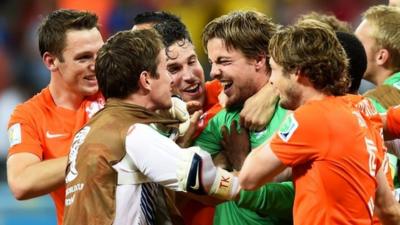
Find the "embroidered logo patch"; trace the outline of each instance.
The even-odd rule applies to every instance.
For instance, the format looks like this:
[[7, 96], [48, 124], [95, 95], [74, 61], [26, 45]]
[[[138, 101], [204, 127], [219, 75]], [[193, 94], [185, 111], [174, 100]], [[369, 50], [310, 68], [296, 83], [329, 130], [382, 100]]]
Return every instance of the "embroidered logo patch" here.
[[287, 117], [285, 121], [280, 128], [278, 134], [283, 141], [288, 142], [288, 141], [291, 137], [295, 131], [298, 127], [298, 123], [295, 118], [293, 113], [291, 115]]
[[8, 129], [8, 134], [10, 146], [11, 147], [17, 144], [20, 144], [22, 140], [21, 135], [21, 128], [20, 123], [17, 123], [13, 125]]

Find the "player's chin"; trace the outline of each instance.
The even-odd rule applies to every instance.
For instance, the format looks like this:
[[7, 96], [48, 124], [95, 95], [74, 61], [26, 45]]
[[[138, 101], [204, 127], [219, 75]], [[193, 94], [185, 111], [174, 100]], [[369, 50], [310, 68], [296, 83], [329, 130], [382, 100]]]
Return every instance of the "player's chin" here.
[[86, 87], [82, 88], [81, 92], [85, 95], [83, 96], [91, 96], [97, 93], [98, 93], [99, 89], [97, 85], [96, 86]]

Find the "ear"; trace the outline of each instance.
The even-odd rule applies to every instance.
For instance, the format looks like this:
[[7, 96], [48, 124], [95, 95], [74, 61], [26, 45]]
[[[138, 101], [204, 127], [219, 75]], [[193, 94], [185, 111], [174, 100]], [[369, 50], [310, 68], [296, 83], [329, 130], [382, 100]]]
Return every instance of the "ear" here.
[[43, 62], [48, 69], [52, 72], [56, 71], [58, 69], [59, 61], [57, 57], [56, 57], [52, 54], [48, 52], [45, 52], [42, 57]]
[[142, 71], [139, 78], [139, 89], [143, 90], [143, 91], [147, 92], [151, 91], [151, 85], [152, 79], [151, 81], [149, 72], [145, 71]]
[[375, 55], [375, 60], [377, 64], [377, 65], [382, 66], [386, 64], [388, 62], [390, 55], [389, 51], [387, 49], [381, 48], [383, 49], [379, 49]]
[[263, 68], [263, 67], [266, 68], [267, 68], [266, 62], [267, 64], [267, 58], [265, 54], [261, 54], [257, 56], [255, 60], [255, 67], [257, 71]]
[[299, 70], [298, 68], [294, 71], [295, 72], [290, 74], [290, 78], [294, 80], [294, 81], [298, 81], [302, 78], [303, 78], [300, 68]]

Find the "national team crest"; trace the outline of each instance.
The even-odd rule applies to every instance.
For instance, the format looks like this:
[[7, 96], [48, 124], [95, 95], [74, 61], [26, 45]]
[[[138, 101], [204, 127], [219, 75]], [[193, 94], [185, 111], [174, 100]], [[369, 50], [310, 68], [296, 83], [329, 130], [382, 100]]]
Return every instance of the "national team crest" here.
[[8, 129], [8, 134], [10, 147], [11, 147], [17, 144], [20, 144], [22, 140], [21, 135], [21, 128], [20, 123], [17, 123], [13, 125]]
[[281, 126], [278, 132], [278, 134], [283, 141], [288, 142], [291, 137], [295, 131], [298, 127], [298, 123], [294, 116], [294, 114], [292, 114], [288, 116], [285, 121]]

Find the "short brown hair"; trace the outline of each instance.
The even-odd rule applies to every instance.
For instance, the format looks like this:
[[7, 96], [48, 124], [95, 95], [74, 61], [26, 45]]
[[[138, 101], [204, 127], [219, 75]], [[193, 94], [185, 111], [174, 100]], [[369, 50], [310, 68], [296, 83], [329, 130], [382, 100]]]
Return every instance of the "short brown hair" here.
[[349, 79], [346, 72], [348, 64], [347, 56], [342, 46], [336, 37], [332, 30], [322, 27], [295, 26], [286, 27], [275, 34], [271, 40], [269, 45], [269, 49], [271, 56], [277, 64], [283, 67], [285, 73], [292, 73], [298, 69], [302, 75], [307, 76], [310, 81], [313, 85], [315, 89], [319, 90], [329, 95], [344, 95], [349, 87]]
[[214, 38], [219, 38], [223, 40], [228, 49], [233, 48], [241, 51], [247, 58], [252, 59], [257, 57], [262, 54], [268, 56], [268, 47], [269, 41], [277, 29], [277, 25], [269, 18], [264, 14], [254, 11], [235, 11], [217, 18], [207, 24], [202, 34], [202, 42], [206, 52], [207, 52], [207, 45], [208, 41]]
[[104, 45], [100, 49], [96, 58], [95, 71], [99, 87], [105, 98], [115, 97], [116, 98], [126, 98], [131, 94], [138, 90], [138, 82], [140, 75], [143, 71], [148, 71], [153, 78], [158, 78], [157, 70], [157, 66], [159, 62], [158, 56], [164, 47], [160, 36], [152, 29], [143, 29], [145, 30], [123, 31], [119, 32], [108, 39]]
[[66, 45], [65, 40], [67, 31], [72, 30], [80, 30], [98, 28], [98, 17], [94, 13], [72, 10], [61, 9], [52, 12], [44, 18], [39, 26], [38, 30], [39, 48], [42, 57], [45, 52], [49, 52], [55, 55], [61, 61], [63, 61], [62, 53]]
[[376, 49], [380, 48], [384, 48], [388, 50], [390, 54], [389, 62], [390, 66], [393, 71], [399, 71], [400, 69], [400, 9], [397, 7], [382, 5], [378, 5], [370, 8], [363, 14], [363, 19], [367, 20], [372, 27], [372, 38], [374, 38], [377, 44]]
[[312, 13], [305, 14], [300, 16], [297, 21], [296, 24], [302, 23], [308, 21], [317, 21], [321, 22], [325, 24], [333, 30], [333, 31], [350, 33], [352, 32], [351, 25], [348, 23], [344, 21], [339, 20], [334, 14], [324, 14], [316, 12], [310, 12]]

